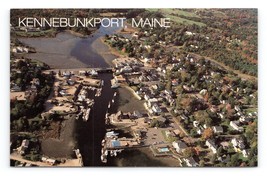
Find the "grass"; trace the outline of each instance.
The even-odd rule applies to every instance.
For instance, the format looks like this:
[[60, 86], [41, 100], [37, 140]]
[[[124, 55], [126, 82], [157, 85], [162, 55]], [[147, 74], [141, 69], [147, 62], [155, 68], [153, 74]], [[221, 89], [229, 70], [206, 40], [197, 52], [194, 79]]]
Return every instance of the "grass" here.
[[248, 108], [244, 110], [248, 113], [253, 113], [258, 111], [259, 110], [255, 107], [251, 108]]
[[206, 26], [206, 24], [199, 22], [191, 20], [186, 19], [181, 17], [175, 16], [177, 15], [181, 15], [189, 17], [200, 17], [194, 13], [181, 10], [177, 9], [163, 8], [165, 9], [146, 9], [149, 11], [153, 12], [158, 11], [162, 13], [165, 17], [169, 18], [176, 23], [181, 23], [187, 25], [192, 25], [194, 24], [200, 26]]
[[16, 31], [16, 34], [21, 37], [35, 37], [52, 36], [50, 35], [54, 36], [55, 34], [55, 30], [51, 28], [52, 29], [44, 30], [46, 31], [32, 32]]
[[162, 130], [161, 132], [165, 140], [165, 141], [172, 142], [176, 140], [178, 138], [172, 137], [167, 137], [165, 131], [166, 130]]

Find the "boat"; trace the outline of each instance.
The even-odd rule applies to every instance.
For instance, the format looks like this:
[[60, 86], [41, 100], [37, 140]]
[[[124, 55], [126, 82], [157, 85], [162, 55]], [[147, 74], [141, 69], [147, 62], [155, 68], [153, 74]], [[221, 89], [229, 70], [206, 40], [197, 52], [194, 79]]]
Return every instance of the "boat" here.
[[115, 84], [110, 87], [114, 89], [119, 87], [119, 85], [117, 84]]
[[98, 76], [98, 72], [97, 71], [93, 69], [94, 70], [90, 70], [92, 71], [90, 72], [92, 76], [93, 77], [97, 77]]
[[103, 163], [107, 163], [107, 159], [105, 155], [101, 155], [101, 160]]
[[109, 109], [111, 105], [109, 101], [108, 107]]
[[112, 103], [114, 103], [114, 99], [112, 99]]
[[117, 94], [117, 92], [114, 92], [114, 98]]
[[83, 118], [85, 120], [83, 121], [88, 121], [91, 109], [92, 108], [88, 108]]
[[105, 139], [103, 139], [102, 142], [102, 146], [106, 145], [105, 144]]
[[75, 153], [77, 158], [82, 158], [82, 156], [79, 149], [74, 149]]
[[101, 86], [105, 85], [104, 84], [104, 80], [101, 81]]

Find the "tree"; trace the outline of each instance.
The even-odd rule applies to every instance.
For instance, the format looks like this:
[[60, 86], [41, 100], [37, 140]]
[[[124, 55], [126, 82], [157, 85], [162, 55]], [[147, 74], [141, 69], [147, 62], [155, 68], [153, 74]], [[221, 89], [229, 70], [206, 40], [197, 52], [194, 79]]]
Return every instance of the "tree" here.
[[193, 157], [195, 153], [193, 148], [191, 147], [187, 147], [189, 148], [186, 148], [183, 152], [184, 157], [186, 158]]
[[214, 164], [216, 160], [217, 156], [217, 154], [216, 154], [212, 155], [212, 156], [210, 160], [211, 163]]
[[238, 166], [239, 164], [239, 154], [237, 153], [233, 155], [232, 154], [230, 161], [231, 166], [230, 164], [230, 166], [235, 167], [233, 166]]
[[207, 128], [203, 131], [202, 136], [202, 138], [206, 140], [212, 138], [214, 135], [214, 133], [212, 129], [211, 128]]
[[223, 149], [221, 145], [217, 150], [217, 156], [220, 156], [222, 152]]
[[204, 167], [205, 165], [205, 161], [204, 160], [200, 160], [199, 165], [200, 167]]

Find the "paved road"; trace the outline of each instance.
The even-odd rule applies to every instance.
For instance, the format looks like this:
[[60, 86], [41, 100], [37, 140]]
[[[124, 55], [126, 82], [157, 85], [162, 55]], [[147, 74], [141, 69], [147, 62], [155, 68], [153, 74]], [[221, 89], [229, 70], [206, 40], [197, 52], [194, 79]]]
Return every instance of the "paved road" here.
[[20, 156], [20, 155], [16, 153], [12, 153], [10, 156], [10, 159], [22, 162], [27, 163], [34, 165], [40, 166], [43, 167], [51, 167], [51, 165], [46, 163], [40, 162], [39, 161], [37, 162], [27, 160], [22, 158], [22, 156]]

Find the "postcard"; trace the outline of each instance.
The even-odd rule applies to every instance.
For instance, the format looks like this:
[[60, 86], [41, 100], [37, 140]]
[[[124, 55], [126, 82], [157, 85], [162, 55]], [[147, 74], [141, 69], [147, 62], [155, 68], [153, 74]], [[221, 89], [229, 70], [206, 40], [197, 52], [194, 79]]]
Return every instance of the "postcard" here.
[[180, 9], [151, 9], [10, 9], [10, 166], [17, 167], [179, 167], [256, 167], [258, 163], [258, 63], [258, 9], [229, 8], [225, 9], [202, 8]]

